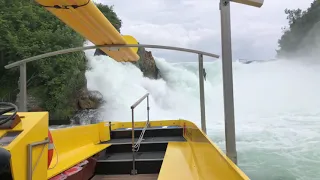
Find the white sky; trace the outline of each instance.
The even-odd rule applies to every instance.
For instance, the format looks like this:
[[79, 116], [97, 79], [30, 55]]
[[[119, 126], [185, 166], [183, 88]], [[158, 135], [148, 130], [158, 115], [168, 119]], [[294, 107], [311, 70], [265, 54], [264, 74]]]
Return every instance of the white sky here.
[[[117, 14], [123, 23], [120, 33], [132, 35], [142, 44], [154, 44], [185, 47], [209, 52], [221, 55], [219, 0], [94, 0], [108, 5], [114, 5], [114, 9]], [[281, 36], [282, 32], [281, 28], [288, 25], [284, 11], [285, 8], [292, 9], [300, 8], [304, 10], [308, 8], [313, 0], [266, 0], [262, 8], [257, 8], [235, 3], [232, 3], [231, 8], [232, 38], [233, 59], [243, 58], [248, 59], [270, 59], [274, 58], [278, 45], [277, 41]], [[182, 61], [195, 60], [196, 55], [191, 55], [187, 53], [164, 50], [151, 50], [155, 56], [164, 58], [170, 61]]]

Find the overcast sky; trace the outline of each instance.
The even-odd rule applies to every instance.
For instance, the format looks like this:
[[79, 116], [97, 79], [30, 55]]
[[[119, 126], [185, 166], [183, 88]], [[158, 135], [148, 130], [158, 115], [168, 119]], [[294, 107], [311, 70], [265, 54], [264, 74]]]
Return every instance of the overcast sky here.
[[[114, 10], [122, 21], [123, 25], [120, 33], [132, 35], [142, 44], [153, 44], [177, 46], [206, 51], [221, 55], [219, 0], [94, 0], [108, 5], [114, 5]], [[300, 8], [304, 10], [308, 8], [313, 0], [265, 0], [264, 5], [260, 8], [251, 7], [235, 3], [232, 3], [231, 8], [232, 38], [233, 59], [243, 58], [248, 59], [273, 59], [276, 53], [275, 51], [278, 47], [277, 41], [281, 36], [282, 32], [281, 28], [288, 25], [284, 11], [285, 8], [293, 9]], [[164, 58], [170, 61], [186, 61], [193, 60], [198, 56], [188, 54], [181, 52], [174, 52], [166, 50], [151, 50], [155, 56]]]

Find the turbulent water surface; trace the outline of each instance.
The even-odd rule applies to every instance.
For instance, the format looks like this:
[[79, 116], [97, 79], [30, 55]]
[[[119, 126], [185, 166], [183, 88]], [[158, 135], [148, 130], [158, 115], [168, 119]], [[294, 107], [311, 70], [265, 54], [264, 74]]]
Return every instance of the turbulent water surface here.
[[[263, 180], [320, 180], [320, 65], [294, 61], [279, 60], [265, 63], [256, 63], [246, 64], [234, 63], [234, 76], [235, 110], [238, 158], [240, 168], [252, 179]], [[130, 121], [131, 112], [129, 107], [140, 97], [149, 91], [151, 99], [150, 119], [171, 119], [184, 118], [192, 121], [200, 125], [198, 70], [196, 62], [186, 63], [168, 63], [164, 59], [156, 58], [157, 65], [161, 72], [163, 79], [155, 80], [143, 78], [141, 71], [130, 63], [122, 64], [103, 56], [93, 57], [93, 51], [86, 51], [91, 69], [86, 73], [89, 89], [101, 91], [107, 103], [100, 110], [103, 119], [114, 121]], [[207, 80], [205, 84], [206, 111], [208, 134], [221, 149], [225, 150], [224, 138], [223, 101], [221, 63], [219, 59], [218, 61], [204, 64], [207, 74]], [[136, 119], [142, 120], [146, 119], [146, 103], [144, 102], [136, 109]]]

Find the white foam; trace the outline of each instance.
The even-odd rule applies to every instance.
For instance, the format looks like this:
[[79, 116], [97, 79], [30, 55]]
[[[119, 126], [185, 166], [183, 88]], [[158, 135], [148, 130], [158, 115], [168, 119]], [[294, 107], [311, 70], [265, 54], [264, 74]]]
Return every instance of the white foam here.
[[[320, 160], [320, 95], [320, 65], [309, 65], [299, 62], [282, 60], [265, 63], [258, 63], [246, 64], [234, 63], [234, 89], [237, 144], [239, 165], [252, 179], [315, 179], [320, 176], [318, 169]], [[105, 120], [118, 121], [131, 121], [131, 111], [130, 106], [146, 93], [150, 92], [150, 119], [174, 119], [183, 118], [188, 119], [200, 125], [199, 92], [197, 63], [169, 63], [158, 57], [157, 65], [161, 72], [163, 79], [159, 80], [151, 80], [143, 77], [141, 71], [130, 63], [118, 63], [104, 56], [92, 57], [93, 51], [87, 51], [86, 54], [89, 59], [89, 65], [93, 68], [86, 73], [89, 89], [101, 91], [107, 103], [100, 109]], [[221, 77], [221, 62], [205, 63], [207, 78], [205, 83], [207, 128], [209, 136], [224, 150], [224, 144], [223, 95]], [[146, 102], [142, 102], [135, 110], [135, 120], [146, 120]]]

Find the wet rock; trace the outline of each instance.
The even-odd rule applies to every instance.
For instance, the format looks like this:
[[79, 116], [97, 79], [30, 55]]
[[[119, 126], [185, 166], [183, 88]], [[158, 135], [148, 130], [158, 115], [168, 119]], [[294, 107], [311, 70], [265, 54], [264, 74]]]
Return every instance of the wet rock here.
[[102, 94], [100, 92], [96, 91], [88, 91], [87, 88], [83, 88], [80, 92], [78, 102], [78, 108], [79, 110], [92, 109], [96, 109], [100, 107], [100, 105], [104, 103]]
[[142, 71], [144, 76], [152, 79], [156, 79], [160, 78], [159, 73], [160, 75], [159, 70], [156, 65], [156, 63], [151, 51], [146, 51], [145, 48], [139, 48], [138, 51], [138, 55], [139, 53], [140, 59], [136, 62], [133, 63]]
[[[158, 79], [160, 78], [160, 74], [159, 70], [156, 65], [156, 63], [153, 56], [151, 51], [146, 51], [145, 48], [140, 47], [139, 49], [138, 47], [138, 52], [137, 52], [140, 57], [140, 59], [136, 62], [131, 62], [134, 64], [142, 71], [144, 76], [153, 79]], [[94, 54], [95, 56], [102, 55], [109, 56], [102, 51], [103, 50], [98, 49], [97, 48]]]

